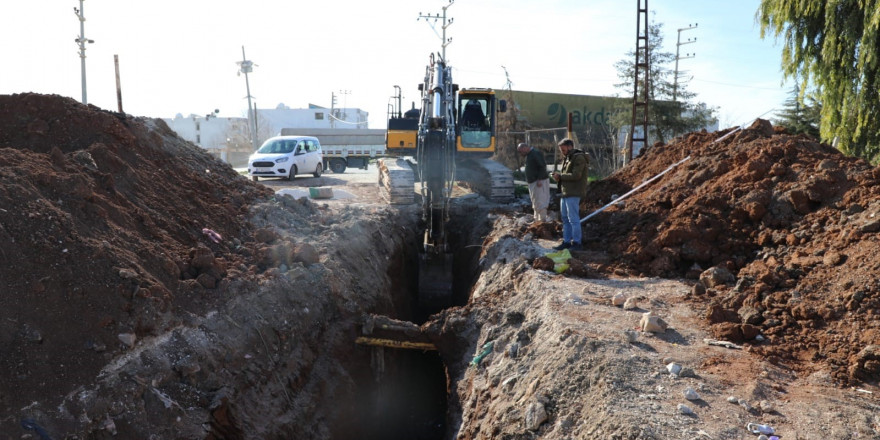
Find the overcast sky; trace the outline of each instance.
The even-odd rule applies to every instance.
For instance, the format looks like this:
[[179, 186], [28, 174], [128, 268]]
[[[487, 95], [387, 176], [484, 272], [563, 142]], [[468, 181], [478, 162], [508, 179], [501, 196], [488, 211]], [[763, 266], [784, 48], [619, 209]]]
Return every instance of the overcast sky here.
[[[371, 0], [296, 1], [154, 0], [147, 2], [111, 0], [84, 0], [85, 37], [96, 41], [86, 49], [88, 103], [110, 110], [117, 110], [113, 55], [119, 55], [124, 112], [137, 116], [160, 117], [208, 113], [218, 108], [221, 116], [242, 117], [247, 109], [245, 78], [237, 75], [243, 45], [248, 58], [258, 65], [250, 76], [251, 93], [259, 108], [274, 108], [280, 103], [296, 109], [312, 104], [330, 107], [331, 93], [339, 94], [338, 105], [362, 108], [370, 113], [370, 128], [384, 128], [387, 109], [396, 84], [403, 88], [405, 108], [418, 98], [417, 85], [422, 81], [429, 54], [441, 51], [440, 24], [417, 19], [420, 14], [440, 14], [447, 0]], [[456, 0], [446, 11], [453, 20], [446, 33], [452, 40], [446, 50], [454, 81], [464, 87], [505, 88], [505, 66], [515, 90], [610, 96], [618, 94], [615, 64], [636, 46], [636, 0]], [[791, 89], [791, 81], [783, 85], [780, 70], [781, 46], [772, 39], [761, 40], [754, 15], [761, 0], [650, 0], [651, 21], [664, 24], [664, 50], [675, 53], [676, 30], [698, 22], [698, 28], [681, 33], [682, 41], [697, 38], [696, 43], [681, 46], [681, 55], [694, 52], [696, 57], [679, 61], [689, 80], [687, 87], [698, 94], [697, 100], [718, 108], [722, 127], [743, 124], [781, 105]], [[4, 3], [4, 25], [0, 27], [6, 61], [0, 72], [0, 94], [31, 92], [64, 95], [81, 101], [81, 64], [76, 41], [81, 27], [73, 8], [81, 6], [78, 0], [30, 0]]]

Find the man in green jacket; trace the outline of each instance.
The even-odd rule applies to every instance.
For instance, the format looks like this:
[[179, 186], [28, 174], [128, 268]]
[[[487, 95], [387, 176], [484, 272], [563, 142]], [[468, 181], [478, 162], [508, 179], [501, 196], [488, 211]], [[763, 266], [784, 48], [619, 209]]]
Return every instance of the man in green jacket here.
[[525, 175], [533, 208], [535, 221], [545, 222], [549, 220], [547, 210], [549, 203], [549, 176], [543, 153], [525, 143], [519, 143], [517, 149], [518, 153], [525, 157]]
[[560, 214], [563, 225], [563, 241], [553, 249], [560, 250], [566, 249], [582, 250], [582, 231], [579, 214], [579, 203], [581, 198], [585, 197], [588, 179], [588, 169], [589, 161], [587, 155], [583, 151], [575, 149], [573, 139], [566, 138], [557, 143], [564, 158], [560, 172], [554, 172], [553, 177], [557, 182], [561, 191]]

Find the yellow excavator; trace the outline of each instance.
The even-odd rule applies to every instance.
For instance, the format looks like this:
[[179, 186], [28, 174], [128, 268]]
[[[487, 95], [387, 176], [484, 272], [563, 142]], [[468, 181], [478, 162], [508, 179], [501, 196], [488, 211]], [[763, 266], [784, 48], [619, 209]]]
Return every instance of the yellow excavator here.
[[390, 203], [413, 203], [415, 183], [419, 183], [423, 219], [425, 226], [423, 245], [419, 258], [419, 304], [423, 309], [436, 310], [451, 306], [452, 296], [452, 254], [448, 246], [447, 227], [451, 194], [456, 180], [466, 180], [479, 192], [492, 202], [507, 202], [513, 199], [513, 172], [503, 165], [490, 159], [496, 148], [496, 113], [506, 111], [506, 101], [496, 99], [495, 92], [490, 89], [460, 89], [452, 81], [451, 69], [443, 59], [436, 59], [431, 54], [424, 81], [420, 85], [421, 109], [412, 109], [401, 115], [398, 104], [398, 113], [389, 118], [386, 140], [386, 156], [392, 156], [379, 160], [379, 174], [380, 186]]

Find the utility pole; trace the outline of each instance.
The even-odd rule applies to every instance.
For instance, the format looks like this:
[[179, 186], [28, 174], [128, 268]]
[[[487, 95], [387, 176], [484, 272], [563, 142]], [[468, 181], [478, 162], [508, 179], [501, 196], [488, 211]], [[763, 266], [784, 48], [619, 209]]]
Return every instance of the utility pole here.
[[119, 66], [118, 54], [114, 54], [115, 75], [116, 79], [116, 87], [117, 95], [118, 109], [119, 113], [123, 113], [122, 99]]
[[442, 44], [442, 61], [447, 62], [445, 51], [447, 46], [451, 43], [452, 39], [451, 37], [447, 39], [446, 34], [446, 30], [453, 22], [453, 18], [447, 19], [447, 8], [451, 6], [454, 2], [454, 0], [450, 0], [448, 4], [442, 8], [442, 16], [438, 13], [432, 16], [431, 14], [423, 15], [420, 11], [417, 19], [424, 19], [430, 23], [433, 29], [433, 25], [430, 21], [436, 22], [438, 20], [442, 20], [442, 34], [441, 38]]
[[[642, 148], [647, 147], [649, 114], [650, 80], [650, 58], [648, 12], [648, 0], [637, 0], [637, 32], [634, 69], [634, 92], [632, 114], [628, 146], [625, 156], [625, 162], [629, 163], [633, 157], [633, 145], [636, 140], [642, 142]], [[640, 76], [643, 76], [644, 91], [640, 97], [639, 88]], [[638, 138], [635, 129], [637, 122], [642, 126], [642, 134]]]
[[330, 123], [330, 127], [331, 129], [335, 127], [335, 118], [337, 117], [335, 107], [337, 102], [337, 98], [334, 92], [331, 92], [331, 106], [330, 119], [329, 117]]
[[79, 53], [81, 60], [81, 70], [82, 92], [82, 103], [87, 105], [86, 67], [85, 61], [86, 57], [85, 52], [86, 50], [85, 43], [94, 43], [94, 40], [86, 39], [84, 32], [84, 25], [85, 19], [83, 9], [83, 0], [79, 0], [80, 6], [79, 8], [74, 7], [74, 11], [80, 22], [80, 36], [74, 40], [79, 46]]
[[676, 48], [675, 64], [674, 79], [672, 100], [675, 102], [677, 99], [677, 90], [679, 75], [679, 60], [693, 58], [695, 57], [695, 53], [688, 53], [684, 56], [680, 56], [679, 53], [680, 46], [687, 44], [696, 43], [696, 38], [681, 42], [681, 32], [697, 28], [698, 24], [696, 23], [692, 25], [689, 24], [688, 27], [678, 29], [678, 34]]
[[342, 112], [340, 113], [341, 117], [340, 119], [347, 122], [347, 95], [351, 93], [351, 91], [349, 90], [340, 90], [339, 93], [344, 96], [343, 97], [344, 102], [343, 100]]
[[252, 137], [252, 147], [255, 152], [257, 149], [257, 138], [256, 115], [256, 109], [252, 109], [251, 102], [252, 97], [250, 91], [248, 74], [252, 71], [254, 66], [257, 66], [251, 61], [246, 59], [244, 46], [242, 46], [242, 54], [243, 60], [237, 63], [240, 67], [238, 74], [244, 73], [246, 82], [248, 105], [248, 114]]

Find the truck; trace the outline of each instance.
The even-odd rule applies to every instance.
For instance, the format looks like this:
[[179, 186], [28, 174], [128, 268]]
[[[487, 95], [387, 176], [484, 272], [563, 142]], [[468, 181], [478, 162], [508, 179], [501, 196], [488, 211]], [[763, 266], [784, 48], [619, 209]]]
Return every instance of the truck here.
[[282, 128], [280, 135], [312, 136], [318, 138], [322, 147], [324, 155], [324, 169], [328, 169], [336, 173], [344, 173], [348, 167], [366, 169], [370, 160], [385, 156], [386, 149], [386, 129], [349, 129], [305, 128]]

